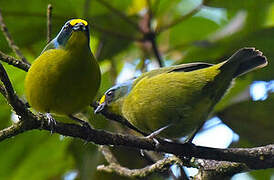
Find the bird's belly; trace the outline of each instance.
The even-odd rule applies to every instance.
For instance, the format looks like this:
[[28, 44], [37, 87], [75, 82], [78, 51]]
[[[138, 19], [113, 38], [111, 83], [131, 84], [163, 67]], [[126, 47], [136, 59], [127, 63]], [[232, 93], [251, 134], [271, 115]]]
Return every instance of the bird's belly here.
[[27, 75], [25, 85], [27, 99], [33, 108], [40, 112], [52, 112], [58, 114], [72, 114], [79, 111], [91, 103], [96, 93], [99, 86], [96, 81], [95, 77], [97, 77], [97, 72], [92, 71], [92, 65], [89, 60], [83, 61], [80, 60], [72, 62], [68, 62], [69, 58], [65, 61], [58, 63], [58, 58], [57, 61], [53, 63], [53, 61], [44, 62], [37, 64], [34, 63]]
[[209, 99], [200, 99], [202, 100], [191, 105], [185, 104], [176, 105], [172, 104], [166, 104], [155, 101], [155, 102], [151, 101], [149, 104], [141, 103], [139, 104], [140, 108], [132, 109], [123, 115], [135, 126], [140, 129], [148, 133], [153, 132], [163, 127], [170, 126], [160, 134], [161, 136], [170, 138], [181, 137], [186, 135], [192, 132], [199, 124], [203, 122], [211, 109], [211, 107]]

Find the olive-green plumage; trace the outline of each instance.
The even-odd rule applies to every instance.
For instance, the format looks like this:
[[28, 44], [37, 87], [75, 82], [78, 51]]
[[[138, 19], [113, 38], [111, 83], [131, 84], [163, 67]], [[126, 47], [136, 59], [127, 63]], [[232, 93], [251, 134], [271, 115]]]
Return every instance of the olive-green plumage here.
[[75, 19], [67, 22], [58, 35], [52, 42], [48, 44], [41, 54], [34, 62], [31, 66], [27, 74], [25, 82], [25, 89], [26, 97], [31, 107], [40, 112], [50, 112], [62, 115], [70, 115], [78, 112], [90, 104], [91, 104], [99, 88], [101, 76], [99, 66], [92, 53], [89, 46], [89, 29], [86, 21], [79, 19]]
[[244, 48], [235, 53], [230, 59], [221, 63], [215, 65], [203, 63], [196, 63], [184, 64], [176, 66], [162, 68], [145, 73], [136, 79], [113, 87], [108, 90], [102, 98], [98, 107], [95, 112], [100, 112], [104, 107], [108, 107], [108, 110], [124, 117], [133, 125], [146, 133], [150, 133], [168, 125], [170, 126], [162, 132], [161, 135], [168, 138], [180, 137], [186, 135], [195, 129], [206, 119], [213, 108], [225, 93], [231, 84], [232, 80], [238, 76], [247, 72], [255, 68], [264, 66], [268, 63], [262, 53], [252, 48]]

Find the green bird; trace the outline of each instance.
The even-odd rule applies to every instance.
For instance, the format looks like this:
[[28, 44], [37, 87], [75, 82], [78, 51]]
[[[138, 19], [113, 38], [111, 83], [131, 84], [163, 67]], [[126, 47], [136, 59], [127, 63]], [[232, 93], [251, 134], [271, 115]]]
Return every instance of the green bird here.
[[165, 127], [168, 127], [161, 132], [162, 137], [169, 138], [178, 138], [189, 134], [201, 125], [207, 118], [209, 114], [213, 109], [216, 104], [228, 90], [232, 83], [233, 79], [254, 69], [262, 67], [267, 65], [267, 61], [260, 51], [250, 48], [243, 48], [238, 51], [227, 60], [218, 64], [198, 63], [181, 64], [176, 66], [160, 68], [143, 74], [137, 78], [114, 86], [105, 92], [100, 101], [94, 113], [98, 113], [106, 108], [110, 112], [125, 118], [134, 126], [144, 132], [149, 134]]
[[[26, 76], [25, 83], [25, 92], [28, 103], [37, 111], [43, 113], [53, 113], [59, 115], [67, 115], [80, 122], [83, 122], [72, 117], [72, 115], [80, 111], [91, 103], [96, 95], [100, 85], [101, 77], [100, 69], [98, 64], [90, 49], [89, 28], [87, 21], [80, 19], [72, 19], [65, 23], [58, 35], [45, 47], [41, 54], [34, 62], [31, 66]], [[52, 121], [49, 115], [49, 121]]]

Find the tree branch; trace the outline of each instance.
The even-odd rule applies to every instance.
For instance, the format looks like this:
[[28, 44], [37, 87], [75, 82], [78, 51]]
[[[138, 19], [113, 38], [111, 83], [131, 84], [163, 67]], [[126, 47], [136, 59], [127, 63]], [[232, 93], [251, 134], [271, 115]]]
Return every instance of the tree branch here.
[[[90, 142], [97, 144], [104, 145], [109, 145], [124, 146], [155, 151], [160, 152], [170, 153], [179, 156], [193, 157], [205, 159], [212, 159], [220, 161], [224, 161], [239, 162], [245, 163], [249, 169], [257, 169], [274, 168], [274, 144], [269, 145], [260, 147], [252, 148], [235, 148], [221, 149], [205, 147], [197, 146], [190, 144], [182, 144], [171, 142], [166, 141], [161, 139], [156, 139], [161, 143], [156, 146], [152, 140], [146, 138], [129, 135], [125, 135], [116, 133], [112, 133], [102, 130], [89, 129], [80, 125], [58, 122], [54, 128], [53, 127], [54, 132], [67, 136], [78, 138]], [[31, 116], [27, 113], [27, 118], [33, 123], [29, 123], [28, 129], [38, 129], [41, 125], [41, 118], [39, 119], [35, 116]], [[42, 128], [43, 129], [49, 131], [51, 130], [51, 127], [45, 123]], [[1, 137], [2, 141], [3, 140], [9, 137], [9, 132], [5, 132], [5, 138]]]
[[153, 17], [152, 7], [151, 2], [151, 0], [146, 0], [146, 1], [148, 12], [147, 12], [149, 17], [148, 18], [148, 25], [150, 28], [151, 30], [151, 25]]
[[20, 69], [27, 72], [30, 67], [30, 65], [24, 62], [14, 58], [14, 57], [6, 55], [6, 54], [0, 51], [0, 60]]
[[27, 60], [23, 55], [18, 47], [14, 42], [14, 41], [9, 32], [8, 29], [5, 24], [3, 18], [1, 11], [0, 9], [0, 23], [1, 29], [9, 45], [14, 52], [24, 63], [29, 64], [29, 62]]
[[48, 4], [47, 11], [47, 43], [48, 43], [50, 42], [52, 38], [51, 39], [52, 29], [52, 10], [53, 8], [51, 4]]
[[224, 161], [207, 160], [201, 159], [196, 160], [196, 161], [199, 167], [199, 171], [197, 175], [195, 175], [195, 179], [200, 180], [207, 180], [220, 179], [224, 179], [229, 178], [238, 173], [245, 172], [251, 170], [243, 163], [236, 163]]
[[26, 131], [28, 130], [25, 127], [25, 123], [24, 125], [23, 121], [19, 121], [18, 123], [15, 123], [9, 127], [4, 129], [0, 131], [0, 141], [2, 141], [8, 138], [13, 137], [17, 135]]
[[8, 101], [8, 102], [12, 104], [14, 101], [14, 97], [15, 95], [14, 90], [7, 74], [2, 64], [0, 62], [0, 78], [4, 85], [4, 87], [6, 91], [6, 97]]
[[106, 147], [100, 147], [99, 149], [103, 154], [109, 165], [105, 166], [106, 165], [101, 165], [97, 166], [97, 170], [111, 173], [115, 173], [122, 176], [128, 177], [143, 178], [148, 176], [154, 173], [164, 172], [168, 170], [169, 170], [170, 166], [174, 164], [179, 164], [181, 165], [182, 163], [180, 159], [174, 156], [173, 156], [160, 160], [153, 164], [140, 169], [129, 169], [120, 165], [109, 149]]
[[152, 38], [151, 41], [153, 51], [157, 61], [160, 67], [163, 67], [163, 61], [159, 51], [158, 46], [156, 41], [156, 37], [154, 38]]
[[149, 12], [145, 14], [143, 18], [140, 22], [139, 24], [140, 28], [144, 33], [143, 40], [142, 44], [143, 42], [144, 48], [147, 41], [148, 42], [152, 45], [148, 47], [151, 48], [152, 48], [153, 53], [155, 56], [158, 63], [160, 67], [163, 67], [163, 61], [157, 45], [156, 39], [156, 35], [150, 24], [151, 24], [152, 13], [151, 15], [150, 13], [152, 12]]

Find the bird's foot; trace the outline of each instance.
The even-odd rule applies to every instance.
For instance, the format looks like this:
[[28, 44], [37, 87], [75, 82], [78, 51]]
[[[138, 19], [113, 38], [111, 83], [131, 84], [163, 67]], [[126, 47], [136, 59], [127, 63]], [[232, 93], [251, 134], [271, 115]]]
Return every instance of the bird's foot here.
[[[53, 134], [55, 125], [57, 124], [55, 119], [52, 117], [50, 113], [46, 113], [45, 115], [47, 120], [48, 125], [50, 126], [50, 130], [51, 134]], [[42, 128], [44, 124], [44, 123], [43, 121], [41, 124]]]
[[168, 126], [165, 126], [153, 132], [144, 138], [152, 139], [154, 141], [156, 148], [158, 147], [160, 143], [159, 142], [156, 138], [157, 134], [158, 135], [170, 126], [171, 125], [166, 125]]
[[[165, 126], [153, 132], [147, 136], [144, 137], [151, 140], [155, 143], [155, 147], [158, 148], [160, 144], [158, 140], [156, 138], [157, 134], [158, 135], [163, 131], [169, 127], [171, 125], [166, 125], [168, 126]], [[142, 149], [141, 148], [140, 153], [143, 157], [144, 155], [144, 150]]]

